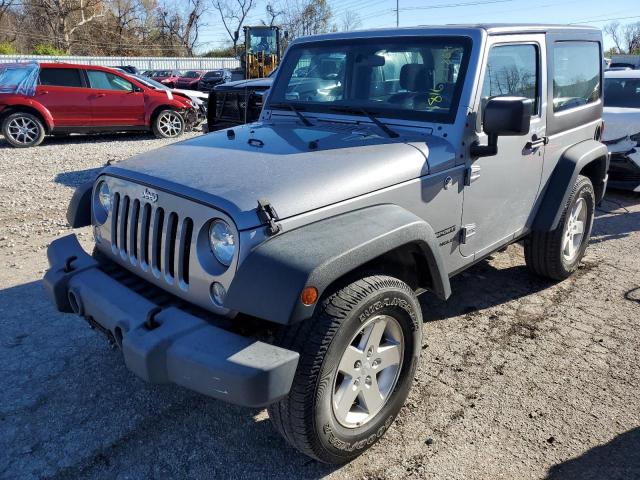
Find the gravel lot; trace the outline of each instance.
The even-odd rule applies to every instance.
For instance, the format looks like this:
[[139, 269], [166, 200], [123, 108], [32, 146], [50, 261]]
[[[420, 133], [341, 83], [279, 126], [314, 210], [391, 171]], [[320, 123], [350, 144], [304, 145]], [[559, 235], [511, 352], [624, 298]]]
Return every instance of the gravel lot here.
[[[106, 161], [119, 159], [169, 143], [144, 135], [47, 139], [41, 147], [17, 151], [0, 142], [0, 305], [2, 311], [0, 346], [0, 472], [2, 478], [325, 478], [461, 478], [640, 479], [640, 254], [640, 196], [610, 192], [598, 211], [593, 242], [577, 276], [555, 285], [527, 275], [520, 245], [514, 245], [452, 280], [454, 295], [446, 304], [426, 295], [422, 298], [425, 320], [423, 354], [410, 399], [386, 437], [357, 461], [340, 468], [319, 465], [289, 448], [270, 426], [265, 411], [243, 409], [221, 403], [177, 387], [147, 385], [125, 370], [120, 354], [76, 317], [57, 313], [44, 297], [40, 279], [46, 267], [46, 245], [54, 238], [69, 231], [64, 214], [74, 186], [90, 179]], [[92, 242], [87, 228], [79, 232], [87, 247]]]

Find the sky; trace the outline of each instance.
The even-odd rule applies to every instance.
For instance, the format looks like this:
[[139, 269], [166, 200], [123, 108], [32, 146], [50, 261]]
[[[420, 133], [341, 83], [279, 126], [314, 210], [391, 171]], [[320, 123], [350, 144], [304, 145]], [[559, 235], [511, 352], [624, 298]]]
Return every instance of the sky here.
[[[615, 19], [623, 23], [631, 23], [640, 21], [640, 13], [637, 0], [546, 0], [472, 0], [328, 0], [334, 14], [334, 22], [339, 24], [347, 11], [355, 12], [362, 21], [361, 28], [396, 27], [396, 1], [400, 8], [399, 23], [400, 27], [433, 24], [464, 23], [576, 23], [601, 27]], [[230, 40], [220, 21], [216, 11], [211, 11], [207, 17], [200, 38], [200, 50], [205, 51], [227, 45]], [[265, 8], [268, 0], [257, 0], [257, 5], [249, 15], [247, 25], [260, 24], [260, 19], [266, 19]], [[605, 36], [605, 50], [613, 46], [612, 40]]]

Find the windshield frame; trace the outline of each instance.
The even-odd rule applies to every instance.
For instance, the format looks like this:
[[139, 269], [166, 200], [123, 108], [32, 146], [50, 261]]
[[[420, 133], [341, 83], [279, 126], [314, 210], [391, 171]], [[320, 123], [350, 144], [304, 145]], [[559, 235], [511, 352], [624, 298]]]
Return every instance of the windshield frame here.
[[[271, 104], [291, 104], [297, 109], [304, 112], [335, 114], [335, 107], [349, 107], [370, 109], [379, 118], [385, 118], [401, 120], [451, 124], [455, 122], [464, 88], [467, 81], [468, 69], [473, 51], [473, 40], [471, 36], [462, 33], [454, 35], [419, 35], [397, 36], [391, 35], [372, 38], [343, 38], [328, 40], [295, 43], [290, 46], [284, 59], [278, 69], [279, 72], [274, 81], [265, 109], [271, 109]], [[390, 43], [399, 46], [403, 44], [428, 46], [429, 43], [448, 42], [456, 43], [464, 49], [458, 73], [458, 81], [452, 94], [451, 104], [448, 112], [435, 112], [388, 108], [384, 106], [362, 105], [356, 102], [343, 103], [335, 102], [303, 102], [287, 100], [284, 92], [288, 86], [298, 62], [298, 52], [304, 49], [322, 47], [334, 48], [347, 47], [355, 45], [370, 45], [374, 42], [381, 44]], [[365, 113], [349, 113], [348, 115], [365, 116]]]

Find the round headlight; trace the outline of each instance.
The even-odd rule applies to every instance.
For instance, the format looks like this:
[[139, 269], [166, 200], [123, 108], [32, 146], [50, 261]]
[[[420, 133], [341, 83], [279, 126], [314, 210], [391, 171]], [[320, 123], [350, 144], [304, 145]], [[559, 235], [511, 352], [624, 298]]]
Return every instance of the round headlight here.
[[219, 219], [212, 221], [209, 231], [209, 239], [211, 248], [217, 260], [225, 266], [229, 266], [235, 253], [236, 246], [235, 237], [231, 228], [225, 221]]
[[107, 214], [111, 211], [111, 200], [110, 191], [107, 183], [103, 181], [99, 186], [98, 191], [98, 199], [101, 206]]

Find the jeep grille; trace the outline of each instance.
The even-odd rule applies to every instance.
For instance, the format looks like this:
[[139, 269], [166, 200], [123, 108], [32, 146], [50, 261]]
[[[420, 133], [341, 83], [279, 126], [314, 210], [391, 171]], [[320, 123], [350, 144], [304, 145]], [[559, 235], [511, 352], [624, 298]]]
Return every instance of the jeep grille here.
[[111, 245], [114, 252], [119, 254], [123, 260], [129, 259], [132, 265], [138, 265], [144, 271], [150, 269], [157, 278], [162, 278], [169, 284], [173, 284], [177, 280], [183, 289], [187, 289], [189, 284], [189, 263], [191, 242], [193, 231], [193, 220], [187, 216], [181, 219], [177, 212], [167, 212], [162, 208], [137, 199], [132, 200], [128, 195], [115, 192], [113, 196], [113, 210], [111, 218]]
[[239, 256], [239, 246], [231, 263], [227, 268], [216, 260], [209, 245], [208, 232], [211, 221], [217, 218], [223, 219], [234, 228], [234, 221], [223, 212], [213, 207], [170, 192], [145, 186], [120, 178], [102, 175], [95, 184], [105, 181], [109, 187], [112, 202], [111, 211], [103, 224], [99, 224], [94, 217], [98, 250], [116, 263], [143, 279], [184, 300], [218, 314], [233, 315], [228, 309], [216, 305], [211, 297], [210, 289], [213, 282], [218, 282], [228, 290], [235, 275]]

